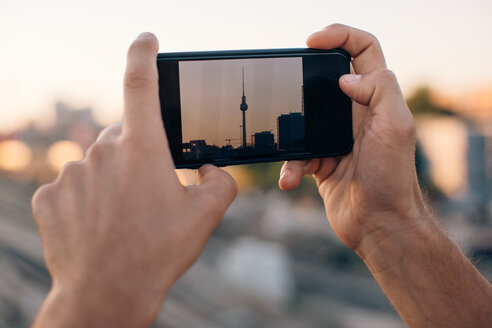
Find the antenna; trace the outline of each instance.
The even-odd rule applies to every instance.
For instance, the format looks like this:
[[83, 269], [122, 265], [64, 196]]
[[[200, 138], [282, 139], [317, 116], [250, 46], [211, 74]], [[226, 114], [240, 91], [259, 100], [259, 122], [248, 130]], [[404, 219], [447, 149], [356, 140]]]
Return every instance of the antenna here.
[[243, 97], [245, 96], [244, 85], [244, 66], [242, 66], [242, 85], [243, 93]]

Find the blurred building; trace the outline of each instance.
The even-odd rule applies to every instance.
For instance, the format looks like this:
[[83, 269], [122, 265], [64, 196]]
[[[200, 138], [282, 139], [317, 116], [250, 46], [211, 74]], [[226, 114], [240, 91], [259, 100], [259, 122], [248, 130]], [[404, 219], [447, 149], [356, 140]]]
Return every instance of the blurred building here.
[[[445, 196], [449, 197], [457, 208], [454, 210], [455, 214], [460, 213], [470, 223], [490, 223], [490, 211], [491, 203], [489, 187], [492, 182], [492, 157], [487, 155], [492, 148], [492, 138], [483, 134], [479, 125], [472, 121], [457, 115], [422, 115], [417, 118], [417, 132], [423, 151], [429, 162], [429, 170], [432, 182]], [[446, 208], [452, 205], [447, 203]]]
[[74, 123], [86, 123], [92, 125], [96, 125], [92, 115], [92, 108], [85, 108], [76, 110], [61, 102], [57, 102], [55, 105], [56, 119], [55, 128], [60, 130], [68, 127]]
[[223, 250], [217, 259], [218, 270], [223, 279], [227, 280], [245, 292], [256, 294], [280, 305], [288, 303], [293, 296], [294, 288], [294, 279], [289, 260], [289, 256], [285, 249], [278, 243], [266, 241], [260, 239], [249, 237], [242, 237], [237, 240], [229, 247]]
[[[478, 223], [486, 223], [488, 221], [488, 204], [490, 196], [489, 193], [489, 185], [491, 181], [487, 175], [486, 138], [476, 130], [473, 124], [468, 124], [467, 149], [467, 174], [468, 190], [466, 200], [473, 210], [473, 219]], [[489, 167], [492, 167], [492, 163], [488, 163]]]
[[71, 140], [77, 142], [84, 150], [88, 148], [96, 138], [98, 132], [101, 128], [96, 122], [93, 117], [92, 110], [91, 108], [74, 109], [61, 102], [55, 104], [56, 119], [53, 131], [53, 137], [57, 140]]
[[[43, 184], [51, 181], [55, 178], [58, 171], [66, 162], [80, 160], [88, 148], [96, 139], [103, 127], [94, 120], [91, 108], [75, 109], [59, 101], [55, 106], [55, 120], [52, 125], [46, 128], [39, 128], [33, 121], [25, 127], [6, 136], [0, 136], [0, 140], [18, 140], [24, 144], [18, 143], [13, 148], [14, 143], [4, 144], [4, 149], [10, 149], [8, 154], [2, 154], [0, 161], [5, 165], [0, 165], [6, 175], [29, 181], [33, 181], [38, 184]], [[20, 163], [26, 152], [21, 148], [27, 148], [29, 153], [29, 163], [25, 165], [13, 165], [12, 163]], [[8, 167], [13, 169], [5, 169]]]
[[39, 137], [42, 132], [41, 132], [34, 123], [35, 122], [31, 122], [30, 124], [23, 129], [17, 133], [19, 139], [25, 142], [29, 145], [31, 146], [36, 145], [39, 141]]

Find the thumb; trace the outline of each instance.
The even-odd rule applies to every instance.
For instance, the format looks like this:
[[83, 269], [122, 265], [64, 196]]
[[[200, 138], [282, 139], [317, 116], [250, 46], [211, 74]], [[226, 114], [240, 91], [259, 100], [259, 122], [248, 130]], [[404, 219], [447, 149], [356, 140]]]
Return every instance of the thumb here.
[[392, 125], [396, 129], [413, 126], [413, 118], [407, 106], [394, 73], [386, 69], [381, 69], [363, 75], [347, 74], [342, 76], [339, 81], [340, 86], [343, 92], [353, 100], [361, 105], [369, 107], [373, 115]]
[[156, 61], [158, 49], [158, 42], [155, 36], [150, 33], [141, 33], [131, 45], [128, 51], [126, 72], [124, 78], [124, 110], [123, 129], [131, 133], [135, 133], [141, 135], [148, 131], [151, 134], [155, 134], [157, 130], [163, 131], [162, 121], [160, 115], [160, 104], [158, 92], [158, 75]]
[[283, 165], [281, 169], [279, 181], [279, 185], [280, 189], [285, 191], [289, 190], [293, 190], [299, 186], [304, 175], [309, 174], [313, 174], [319, 169], [320, 163], [320, 159], [314, 159], [310, 160], [298, 160], [286, 161]]
[[212, 165], [204, 165], [198, 170], [196, 190], [205, 204], [205, 207], [210, 209], [211, 213], [219, 217], [219, 221], [236, 196], [238, 192], [238, 188], [236, 183], [230, 174]]
[[381, 69], [363, 75], [347, 74], [341, 76], [339, 83], [341, 88], [348, 96], [361, 105], [368, 106], [374, 109], [376, 105], [382, 102], [397, 102], [401, 103], [403, 101], [403, 97], [394, 73], [386, 69]]

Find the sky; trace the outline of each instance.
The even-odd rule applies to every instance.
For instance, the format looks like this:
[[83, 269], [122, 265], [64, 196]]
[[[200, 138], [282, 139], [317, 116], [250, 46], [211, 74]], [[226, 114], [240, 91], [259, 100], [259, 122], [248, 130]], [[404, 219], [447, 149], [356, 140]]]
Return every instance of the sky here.
[[242, 71], [244, 67], [244, 87], [248, 108], [246, 112], [246, 143], [251, 143], [250, 136], [257, 132], [270, 131], [276, 136], [277, 117], [283, 114], [302, 111], [302, 91], [303, 77], [301, 56], [293, 58], [279, 58], [257, 59], [201, 61], [188, 61], [179, 63], [180, 81], [182, 130], [183, 142], [194, 140], [205, 139], [207, 143], [222, 146], [228, 144], [227, 139], [234, 139], [230, 142], [235, 148], [241, 143], [242, 133], [242, 113], [240, 109], [242, 98]]
[[492, 0], [451, 1], [414, 1], [366, 0], [323, 1], [259, 0], [237, 1], [230, 0], [136, 1], [67, 1], [51, 0], [43, 1], [1, 0], [0, 8], [0, 132], [11, 131], [31, 121], [46, 125], [53, 120], [55, 101], [62, 101], [73, 107], [92, 107], [97, 119], [105, 124], [120, 120], [122, 112], [122, 80], [128, 46], [141, 31], [152, 31], [160, 39], [160, 52], [297, 47], [305, 47], [305, 39], [312, 33], [331, 23], [343, 23], [369, 31], [378, 37], [383, 47], [389, 68], [395, 72], [405, 93], [409, 94], [417, 85], [426, 84], [446, 93], [459, 93], [492, 86], [492, 18]]

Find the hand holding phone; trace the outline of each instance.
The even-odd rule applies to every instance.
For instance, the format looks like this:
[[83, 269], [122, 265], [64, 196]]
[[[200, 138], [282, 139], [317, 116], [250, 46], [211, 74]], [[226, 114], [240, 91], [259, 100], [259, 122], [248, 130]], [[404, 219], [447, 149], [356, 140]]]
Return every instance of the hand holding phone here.
[[413, 118], [406, 104], [395, 75], [387, 69], [384, 57], [377, 39], [367, 32], [341, 25], [335, 24], [311, 36], [307, 42], [310, 47], [323, 48], [342, 47], [353, 56], [352, 64], [355, 74], [345, 75], [340, 80], [341, 89], [353, 99], [354, 149], [349, 155], [338, 158], [327, 158], [286, 162], [281, 171], [279, 184], [282, 190], [291, 190], [298, 186], [304, 174], [313, 175], [325, 204], [328, 219], [338, 237], [349, 247], [357, 250], [358, 254], [364, 256], [373, 250], [373, 246], [379, 244], [367, 240], [390, 237], [395, 231], [400, 232], [416, 225], [415, 217], [421, 209], [425, 209], [418, 184], [415, 166], [415, 130]]
[[157, 60], [159, 75], [159, 90], [162, 115], [174, 161], [177, 168], [196, 168], [208, 162], [218, 166], [343, 155], [349, 152], [353, 146], [351, 111], [351, 101], [339, 88], [338, 81], [341, 75], [349, 72], [350, 57], [344, 50], [286, 49], [226, 51], [159, 54]]

